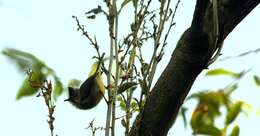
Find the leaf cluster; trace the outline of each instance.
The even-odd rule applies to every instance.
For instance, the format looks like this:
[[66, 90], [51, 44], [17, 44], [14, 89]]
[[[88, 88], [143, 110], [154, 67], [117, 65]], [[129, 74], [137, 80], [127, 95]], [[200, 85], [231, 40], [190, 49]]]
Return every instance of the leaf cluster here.
[[[216, 90], [216, 91], [212, 90], [204, 91], [192, 94], [188, 99], [195, 99], [199, 102], [198, 103], [193, 112], [192, 115], [190, 122], [194, 134], [200, 134], [216, 136], [222, 136], [227, 134], [227, 128], [232, 125], [232, 124], [237, 118], [240, 113], [242, 113], [242, 107], [245, 103], [241, 101], [233, 101], [231, 97], [232, 93], [238, 88], [238, 81], [244, 76], [245, 72], [243, 71], [239, 73], [238, 73], [228, 70], [221, 68], [218, 69], [215, 69], [211, 70], [206, 73], [207, 76], [218, 76], [220, 75], [229, 76], [235, 79], [236, 80], [225, 87], [226, 88]], [[237, 125], [231, 130], [230, 135], [234, 136], [238, 136], [239, 134], [239, 126]], [[223, 124], [224, 128], [219, 128], [217, 124], [216, 125], [216, 120], [220, 118], [220, 117], [224, 118]], [[224, 109], [226, 113], [227, 114], [223, 114], [222, 108], [223, 109]]]
[[[42, 82], [51, 77], [54, 79], [54, 90], [52, 95], [55, 99], [62, 94], [63, 90], [63, 85], [60, 79], [56, 74], [53, 69], [48, 66], [41, 60], [34, 56], [33, 54], [19, 50], [10, 48], [7, 48], [2, 51], [3, 56], [4, 55], [13, 62], [14, 62], [19, 70], [25, 72], [29, 70], [32, 70], [33, 72], [30, 80], [37, 82]], [[39, 90], [40, 89], [39, 87], [33, 88], [31, 87], [29, 81], [28, 83], [29, 77], [28, 77], [26, 78], [25, 78], [17, 93], [16, 100], [19, 100], [24, 97], [29, 96], [35, 95]]]

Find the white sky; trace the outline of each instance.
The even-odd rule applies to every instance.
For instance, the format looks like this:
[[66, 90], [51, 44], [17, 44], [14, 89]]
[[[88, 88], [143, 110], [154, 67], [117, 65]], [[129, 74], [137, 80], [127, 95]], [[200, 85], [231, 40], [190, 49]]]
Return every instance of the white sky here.
[[[0, 0], [0, 51], [6, 47], [11, 47], [32, 53], [44, 61], [55, 70], [65, 84], [70, 79], [75, 78], [84, 80], [86, 77], [91, 64], [90, 59], [94, 54], [94, 49], [90, 46], [88, 41], [77, 31], [75, 21], [70, 17], [73, 15], [79, 16], [84, 22], [84, 12], [100, 4], [103, 0], [98, 1], [76, 0]], [[19, 135], [34, 136], [32, 135], [44, 136], [49, 135], [49, 131], [46, 120], [47, 118], [47, 111], [42, 99], [34, 97], [25, 98], [17, 102], [15, 99], [16, 93], [25, 75], [21, 74], [4, 56], [0, 55], [0, 62], [1, 66], [0, 75], [0, 82], [2, 86], [1, 93], [2, 91], [0, 106], [1, 107], [0, 126], [1, 130], [0, 135], [5, 135], [14, 136]], [[55, 133], [61, 136], [69, 136], [73, 135], [78, 136], [88, 135], [89, 131], [85, 129], [90, 121], [94, 118], [99, 125], [104, 124], [106, 107], [103, 101], [98, 107], [88, 111], [81, 111], [76, 109], [69, 104], [62, 101], [67, 97], [64, 93], [58, 101], [55, 113]], [[254, 49], [259, 48], [259, 41], [260, 7], [258, 6], [228, 37], [225, 43], [223, 51], [223, 57], [237, 54]], [[258, 122], [260, 122], [260, 117], [255, 115], [255, 109], [260, 107], [259, 95], [260, 88], [255, 87], [250, 75], [242, 81], [239, 90], [234, 93], [234, 99], [242, 99], [249, 103], [253, 104], [254, 112], [252, 112], [250, 118], [242, 114], [237, 122], [241, 127], [241, 135], [255, 134], [259, 134], [260, 127]], [[192, 17], [195, 1], [182, 0], [176, 17], [177, 25], [174, 29], [169, 44], [166, 48], [166, 53], [157, 72], [157, 78], [163, 70], [169, 60], [175, 44], [184, 30], [189, 26]], [[259, 60], [259, 54], [252, 54], [247, 57], [216, 63], [209, 68], [216, 68], [221, 67], [233, 70], [238, 72], [253, 67], [253, 73], [260, 75], [260, 66], [257, 60]], [[97, 36], [98, 41], [102, 44], [101, 49], [108, 50], [107, 35], [106, 28], [107, 24], [101, 21], [106, 20], [102, 17], [98, 17], [96, 21], [91, 21], [85, 26], [88, 30]], [[224, 87], [222, 85], [231, 80], [225, 77], [205, 77], [204, 71], [198, 78], [193, 87], [192, 92], [203, 89]], [[169, 135], [180, 135], [187, 136], [191, 135], [190, 129], [183, 129], [182, 119], [178, 119], [173, 130], [170, 131]], [[125, 21], [120, 23], [121, 34], [130, 28], [125, 24], [131, 20], [126, 11], [121, 18]], [[118, 135], [123, 135], [122, 129], [117, 129]]]

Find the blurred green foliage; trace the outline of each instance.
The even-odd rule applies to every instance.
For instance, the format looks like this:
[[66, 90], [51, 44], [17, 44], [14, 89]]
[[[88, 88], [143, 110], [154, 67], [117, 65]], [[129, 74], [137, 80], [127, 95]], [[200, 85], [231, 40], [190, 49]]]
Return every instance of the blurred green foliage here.
[[[206, 76], [222, 76], [222, 75], [231, 77], [235, 79], [233, 83], [227, 85], [224, 89], [202, 91], [191, 95], [186, 100], [194, 99], [198, 101], [198, 103], [193, 112], [192, 116], [190, 120], [190, 124], [194, 134], [198, 134], [216, 136], [223, 136], [227, 134], [227, 128], [236, 120], [238, 116], [242, 111], [242, 107], [245, 102], [239, 101], [234, 101], [231, 99], [231, 95], [238, 87], [238, 83], [245, 73], [244, 71], [238, 73], [228, 70], [221, 68], [210, 70], [206, 73]], [[55, 99], [62, 94], [64, 89], [62, 83], [60, 79], [56, 74], [53, 69], [48, 66], [42, 61], [33, 55], [29, 53], [14, 49], [10, 48], [7, 48], [1, 52], [13, 62], [14, 62], [19, 70], [24, 72], [29, 69], [33, 71], [32, 75], [30, 80], [38, 82], [42, 82], [51, 77], [54, 81], [54, 90], [52, 95]], [[26, 77], [23, 82], [17, 93], [16, 99], [19, 100], [24, 97], [34, 95], [38, 92], [40, 88], [31, 88], [29, 81], [29, 77]], [[120, 85], [118, 89], [118, 94], [120, 94], [127, 90], [135, 90], [140, 83], [132, 82], [125, 82]], [[130, 110], [133, 114], [135, 112], [140, 112], [138, 103], [137, 99], [133, 99], [130, 103]], [[126, 104], [126, 100], [122, 95], [117, 97], [117, 101], [119, 101], [119, 106], [123, 111], [127, 111]], [[185, 107], [181, 107], [180, 114], [183, 118], [185, 128], [187, 124], [187, 120], [186, 113], [189, 109]], [[232, 128], [229, 136], [239, 136], [240, 127], [237, 125]], [[220, 117], [226, 118], [223, 122], [225, 128], [220, 128], [215, 124], [216, 120]], [[79, 87], [81, 81], [75, 79], [69, 80], [69, 86]], [[256, 75], [254, 75], [253, 78], [256, 85], [260, 87], [260, 78]], [[125, 127], [126, 126], [126, 122], [125, 118], [122, 118], [121, 121], [122, 126]], [[92, 74], [96, 69], [96, 62], [92, 67]], [[224, 116], [220, 108], [224, 108], [227, 112]]]
[[[3, 56], [4, 55], [13, 62], [14, 62], [19, 70], [23, 72], [30, 70], [32, 70], [33, 71], [32, 76], [30, 80], [37, 82], [43, 82], [49, 78], [51, 76], [54, 80], [54, 90], [52, 95], [55, 99], [62, 94], [63, 90], [63, 85], [59, 78], [56, 74], [53, 69], [46, 65], [44, 62], [33, 55], [29, 53], [15, 49], [9, 48], [7, 48], [2, 51]], [[16, 100], [20, 100], [22, 98], [27, 96], [31, 96], [37, 93], [40, 88], [33, 88], [30, 86], [29, 79], [27, 76], [22, 83], [22, 84], [18, 91], [16, 98]]]
[[[188, 100], [193, 99], [197, 99], [198, 103], [193, 112], [190, 122], [190, 124], [192, 128], [195, 135], [198, 134], [216, 136], [223, 136], [227, 135], [228, 132], [226, 132], [228, 127], [235, 121], [240, 113], [242, 113], [242, 105], [246, 103], [240, 101], [236, 101], [232, 100], [231, 96], [234, 91], [238, 88], [239, 80], [244, 76], [245, 72], [243, 71], [239, 73], [238, 73], [228, 70], [222, 68], [218, 68], [218, 69], [209, 70], [206, 74], [206, 76], [220, 76], [222, 75], [229, 76], [235, 79], [234, 81], [233, 81], [224, 88], [223, 89], [211, 90], [206, 90], [196, 93], [193, 94], [188, 97]], [[230, 135], [234, 136], [238, 136], [239, 134], [239, 126], [235, 126], [232, 130], [230, 134]], [[216, 125], [216, 120], [220, 118], [224, 118], [223, 124], [224, 128], [219, 128], [217, 124]], [[224, 108], [226, 112], [224, 116], [222, 109], [223, 111]]]

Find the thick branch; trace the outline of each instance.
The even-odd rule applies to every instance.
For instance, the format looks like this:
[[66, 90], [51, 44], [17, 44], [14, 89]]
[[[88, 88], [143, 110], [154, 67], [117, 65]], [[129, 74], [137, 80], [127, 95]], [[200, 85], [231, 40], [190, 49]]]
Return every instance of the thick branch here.
[[[167, 135], [168, 131], [176, 119], [178, 112], [193, 83], [200, 72], [207, 67], [207, 62], [212, 56], [215, 50], [212, 46], [212, 31], [213, 27], [212, 18], [212, 8], [208, 0], [197, 0], [197, 2], [191, 27], [185, 31], [178, 43], [176, 48], [173, 53], [170, 61], [166, 68], [158, 80], [146, 101], [144, 109], [137, 117], [134, 123], [130, 133], [131, 136], [162, 136]], [[235, 27], [239, 23], [259, 4], [259, 0], [220, 0], [219, 4], [220, 36], [220, 44], [225, 38]]]

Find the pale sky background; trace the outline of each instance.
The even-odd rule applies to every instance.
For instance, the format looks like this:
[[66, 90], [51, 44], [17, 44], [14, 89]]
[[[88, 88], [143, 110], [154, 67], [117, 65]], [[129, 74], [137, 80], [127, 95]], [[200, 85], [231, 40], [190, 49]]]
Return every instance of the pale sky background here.
[[[67, 83], [69, 79], [75, 78], [84, 80], [88, 73], [92, 62], [90, 58], [94, 55], [95, 51], [89, 44], [85, 37], [81, 36], [81, 33], [76, 31], [76, 25], [71, 16], [76, 15], [85, 23], [84, 13], [99, 4], [103, 3], [103, 0], [96, 1], [84, 0], [0, 0], [0, 51], [6, 47], [11, 47], [35, 54], [39, 58], [56, 71], [58, 76], [62, 79], [63, 83]], [[17, 70], [15, 66], [7, 59], [2, 55], [0, 55], [0, 63], [1, 67], [0, 74], [1, 94], [0, 105], [1, 109], [0, 116], [0, 135], [7, 136], [32, 136], [36, 135], [41, 136], [45, 136], [49, 135], [49, 130], [47, 122], [47, 110], [41, 98], [33, 97], [25, 98], [19, 101], [15, 101], [15, 97], [18, 89], [25, 75]], [[239, 72], [242, 70], [253, 68], [252, 72], [247, 75], [247, 77], [242, 80], [238, 90], [234, 93], [233, 97], [236, 101], [241, 99], [253, 105], [250, 115], [241, 114], [238, 120], [233, 123], [241, 126], [241, 136], [248, 135], [259, 135], [260, 125], [260, 116], [256, 116], [256, 111], [260, 106], [260, 88], [255, 86], [252, 80], [252, 74], [258, 74], [260, 77], [260, 67], [259, 62], [260, 54], [251, 54], [245, 57], [225, 61], [217, 62], [209, 68], [217, 68], [221, 67]], [[94, 118], [97, 126], [104, 125], [106, 106], [103, 100], [96, 108], [86, 111], [78, 110], [63, 101], [67, 96], [65, 92], [58, 100], [55, 115], [55, 134], [62, 136], [84, 136], [89, 135], [89, 130], [85, 129], [90, 121]], [[260, 12], [260, 8], [258, 5], [249, 15], [228, 37], [225, 42], [223, 52], [223, 57], [235, 55], [251, 50], [259, 48]], [[156, 74], [156, 78], [160, 75], [169, 60], [175, 45], [183, 31], [190, 25], [195, 4], [195, 0], [182, 0], [179, 7], [176, 17], [176, 27], [174, 27], [165, 51], [165, 55]], [[86, 27], [91, 33], [96, 35], [103, 51], [108, 50], [108, 34], [104, 17], [98, 16], [95, 21], [89, 21]], [[227, 77], [205, 77], [205, 71], [200, 74], [190, 93], [206, 89], [221, 88], [231, 80]], [[170, 136], [175, 135], [190, 136], [191, 132], [190, 128], [184, 129], [182, 119], [179, 118], [173, 128], [169, 133]], [[124, 22], [120, 22], [120, 34], [126, 33], [130, 28], [126, 24], [132, 20], [126, 11], [121, 17]], [[123, 129], [116, 129], [119, 136], [123, 135]], [[195, 100], [185, 105], [196, 105]], [[188, 118], [190, 118], [191, 110], [190, 110]]]

